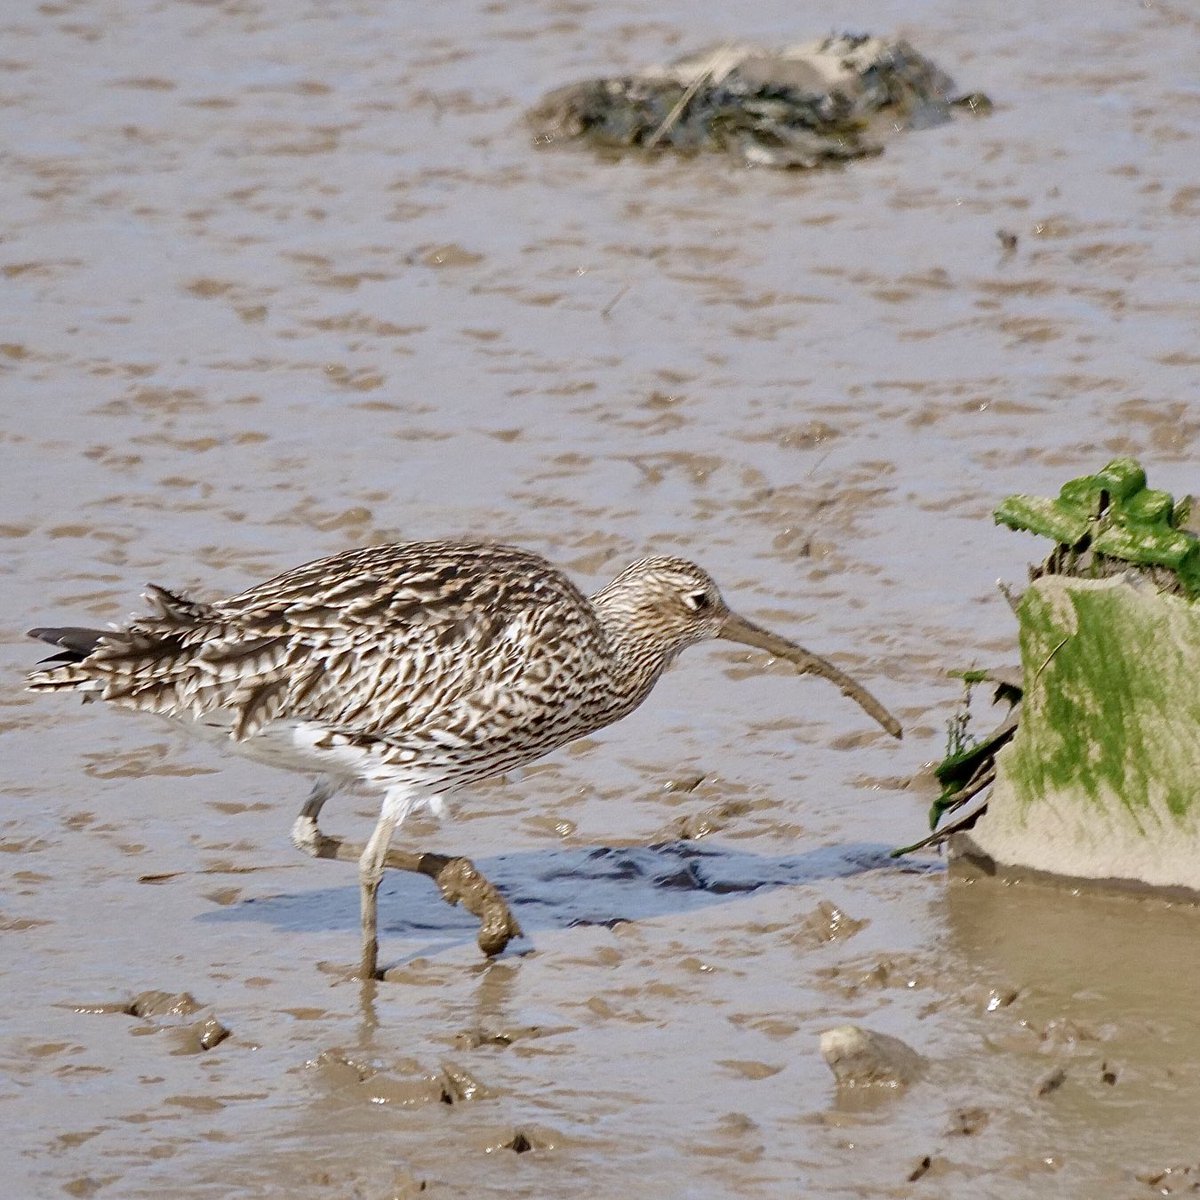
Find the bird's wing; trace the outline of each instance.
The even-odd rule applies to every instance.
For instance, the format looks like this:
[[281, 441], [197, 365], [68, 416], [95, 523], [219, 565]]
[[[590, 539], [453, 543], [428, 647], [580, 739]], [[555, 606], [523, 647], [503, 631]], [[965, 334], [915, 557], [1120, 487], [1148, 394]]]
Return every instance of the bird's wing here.
[[568, 665], [595, 629], [590, 607], [571, 582], [538, 557], [508, 547], [412, 543], [355, 551], [302, 566], [227, 600], [204, 606], [158, 588], [149, 593], [153, 612], [108, 635], [82, 662], [55, 670], [75, 672], [118, 705], [180, 717], [229, 710], [234, 739], [249, 738], [275, 717], [311, 720], [356, 735], [400, 740], [415, 730], [434, 731], [451, 741], [474, 737], [481, 721], [491, 719], [493, 732], [519, 720], [530, 700], [542, 694], [557, 662], [553, 647], [566, 644]]
[[298, 595], [289, 586], [242, 616], [245, 632], [266, 639], [282, 638], [283, 660], [269, 672], [290, 681], [277, 702], [264, 694], [265, 714], [303, 717], [345, 733], [399, 742], [418, 733], [453, 747], [501, 737], [547, 699], [565, 674], [578, 676], [582, 668], [577, 661], [599, 634], [589, 604], [568, 580], [542, 562], [482, 563], [470, 560], [421, 566], [400, 574], [362, 570], [326, 589], [308, 587]]

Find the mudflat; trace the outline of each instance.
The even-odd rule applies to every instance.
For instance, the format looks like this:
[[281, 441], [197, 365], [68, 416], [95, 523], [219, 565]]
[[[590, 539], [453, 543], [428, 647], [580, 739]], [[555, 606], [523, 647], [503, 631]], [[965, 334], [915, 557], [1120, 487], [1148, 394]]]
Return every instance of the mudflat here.
[[[9, 1195], [34, 1197], [429, 1196], [946, 1197], [1149, 1196], [1197, 1178], [1197, 913], [1160, 902], [950, 880], [933, 856], [897, 866], [885, 852], [920, 835], [959, 687], [946, 670], [1014, 659], [1014, 624], [994, 579], [1022, 580], [1030, 546], [989, 522], [993, 506], [1130, 453], [1177, 496], [1196, 488], [1197, 296], [1195, 16], [1185, 4], [1097, 2], [1083, 16], [1033, 3], [876, 5], [872, 33], [904, 35], [997, 111], [893, 140], [884, 156], [813, 174], [536, 151], [521, 115], [546, 90], [738, 36], [782, 43], [859, 23], [857, 8], [576, 2], [404, 5], [133, 4], [85, 0], [3, 17], [2, 321], [3, 756], [0, 1161]], [[735, 607], [830, 657], [865, 682], [906, 725], [897, 744], [827, 686], [731, 646], [688, 651], [641, 711], [598, 737], [458, 799], [454, 821], [404, 826], [413, 847], [469, 855], [508, 895], [529, 938], [489, 965], [479, 959], [472, 918], [446, 908], [425, 878], [389, 878], [380, 901], [391, 979], [366, 992], [352, 976], [359, 899], [353, 867], [301, 858], [287, 841], [305, 781], [221, 756], [152, 721], [21, 692], [32, 624], [121, 618], [147, 580], [213, 597], [354, 544], [459, 534], [499, 537], [545, 554], [590, 588], [642, 553], [680, 553], [705, 565]], [[903, 1093], [841, 1095], [819, 1052], [820, 1033], [847, 1024], [900, 1038], [923, 1057], [923, 1073]], [[375, 813], [341, 797], [322, 814], [331, 832], [361, 837]]]

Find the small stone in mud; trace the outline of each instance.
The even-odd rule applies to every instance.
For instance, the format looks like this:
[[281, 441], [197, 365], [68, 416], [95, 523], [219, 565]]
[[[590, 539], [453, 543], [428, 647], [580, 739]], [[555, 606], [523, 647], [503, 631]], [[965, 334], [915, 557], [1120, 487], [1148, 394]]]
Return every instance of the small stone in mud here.
[[1106, 1062], [1102, 1062], [1100, 1067], [1101, 1073], [1100, 1077], [1102, 1082], [1107, 1085], [1112, 1086], [1116, 1084], [1118, 1079], [1118, 1075], [1116, 1069]]
[[1014, 985], [1004, 984], [992, 986], [977, 984], [968, 987], [962, 994], [962, 1000], [979, 1013], [994, 1012], [1012, 1005], [1020, 995], [1020, 989]]
[[692, 814], [679, 819], [674, 830], [676, 836], [683, 840], [698, 840], [714, 832], [720, 831], [724, 826], [724, 822], [712, 812]]
[[718, 1065], [741, 1077], [752, 1080], [759, 1080], [769, 1078], [783, 1070], [783, 1066], [754, 1060], [718, 1059]]
[[1082, 1043], [1099, 1041], [1110, 1035], [1110, 1030], [1103, 1028], [1096, 1030], [1067, 1018], [1056, 1018], [1047, 1022], [1039, 1034], [1039, 1052], [1046, 1054], [1074, 1054]]
[[826, 981], [847, 997], [857, 996], [865, 989], [882, 989], [895, 987], [913, 989], [927, 986], [928, 967], [914, 955], [896, 954], [876, 959], [868, 958], [820, 969], [813, 973], [816, 977]]
[[367, 1100], [371, 1104], [405, 1108], [411, 1108], [440, 1103], [448, 1105], [489, 1097], [494, 1094], [469, 1072], [453, 1063], [445, 1062], [436, 1072], [425, 1069], [414, 1059], [400, 1059], [385, 1070], [334, 1051], [326, 1051], [306, 1065], [318, 1070], [336, 1089]]
[[484, 260], [484, 256], [455, 243], [447, 243], [436, 245], [419, 247], [407, 256], [407, 260], [410, 264], [436, 268], [470, 266], [476, 265]]
[[821, 900], [813, 911], [806, 915], [799, 923], [793, 940], [798, 943], [815, 946], [850, 938], [870, 922], [850, 917], [829, 900]]
[[361, 1083], [376, 1073], [376, 1068], [336, 1051], [326, 1050], [305, 1064], [307, 1068], [317, 1070], [334, 1086], [343, 1086]]
[[78, 1007], [76, 1011], [98, 1013], [117, 1013], [138, 1018], [148, 1023], [136, 1029], [138, 1033], [155, 1034], [167, 1030], [174, 1045], [173, 1055], [199, 1054], [211, 1050], [231, 1036], [231, 1031], [213, 1015], [190, 1021], [202, 1011], [202, 1007], [191, 994], [186, 992], [174, 993], [158, 990], [148, 990], [137, 995], [130, 1001]]
[[907, 1177], [907, 1182], [915, 1182], [924, 1176], [930, 1169], [933, 1161], [931, 1156], [925, 1155], [910, 1172]]
[[972, 1106], [957, 1110], [953, 1115], [946, 1131], [949, 1136], [972, 1136], [978, 1133], [987, 1125], [990, 1115], [986, 1109], [976, 1106]]
[[93, 1196], [118, 1179], [118, 1175], [99, 1176], [85, 1175], [76, 1178], [64, 1185], [62, 1190], [70, 1197], [85, 1198]]
[[412, 1200], [426, 1191], [426, 1181], [415, 1177], [407, 1172], [402, 1172], [392, 1182], [386, 1194], [389, 1200]]
[[668, 781], [663, 786], [663, 790], [667, 792], [681, 792], [687, 794], [695, 791], [704, 780], [706, 776], [702, 773], [683, 776]]
[[732, 800], [697, 813], [690, 814], [678, 820], [674, 825], [673, 835], [684, 840], [698, 840], [712, 833], [721, 831], [735, 818], [741, 816], [750, 811], [752, 805], [742, 800]]
[[195, 1027], [199, 1046], [202, 1050], [207, 1051], [213, 1048], [231, 1036], [231, 1031], [215, 1018], [210, 1016]]
[[455, 1048], [469, 1050], [488, 1045], [507, 1047], [517, 1041], [542, 1037], [557, 1033], [572, 1032], [573, 1028], [569, 1026], [544, 1026], [530, 1025], [490, 1029], [478, 1027], [462, 1031], [454, 1036]]
[[442, 1102], [450, 1104], [492, 1097], [493, 1092], [474, 1077], [470, 1072], [452, 1062], [443, 1062], [440, 1073], [442, 1086]]
[[1007, 254], [1015, 252], [1018, 246], [1019, 239], [1016, 233], [1007, 229], [1002, 228], [997, 230], [997, 237], [1001, 245], [1002, 250]]
[[762, 1137], [759, 1125], [744, 1112], [727, 1112], [712, 1126], [692, 1130], [693, 1135], [684, 1145], [685, 1153], [746, 1164], [761, 1162], [767, 1151], [766, 1140]]
[[920, 1077], [926, 1067], [924, 1058], [898, 1038], [852, 1025], [845, 1025], [823, 1032], [820, 1036], [820, 1051], [840, 1087], [873, 1087], [902, 1089]]
[[553, 1149], [561, 1145], [561, 1137], [552, 1131], [539, 1126], [526, 1125], [518, 1128], [496, 1129], [481, 1131], [478, 1141], [484, 1153], [493, 1153], [507, 1149], [519, 1155], [532, 1151], [543, 1151]]
[[1200, 1165], [1176, 1165], [1139, 1173], [1134, 1177], [1140, 1182], [1145, 1184], [1157, 1194], [1163, 1196], [1181, 1195], [1187, 1193], [1193, 1193], [1200, 1189]]
[[760, 1127], [750, 1116], [741, 1112], [731, 1112], [723, 1115], [716, 1125], [715, 1130], [720, 1136], [737, 1139], [742, 1139], [758, 1132]]
[[534, 832], [551, 835], [560, 839], [565, 839], [574, 835], [577, 830], [577, 826], [575, 822], [564, 818], [548, 814], [533, 814], [524, 818], [523, 825]]
[[153, 1019], [171, 1016], [190, 1016], [199, 1012], [201, 1007], [191, 994], [186, 992], [176, 993], [154, 990], [149, 990], [134, 997], [124, 1009], [127, 1014], [145, 1019]]
[[442, 1081], [425, 1074], [412, 1078], [404, 1078], [382, 1071], [374, 1074], [360, 1084], [362, 1094], [371, 1104], [388, 1106], [396, 1108], [414, 1108], [448, 1101]]
[[171, 1031], [177, 1046], [171, 1054], [180, 1055], [203, 1053], [211, 1050], [231, 1036], [231, 1031], [213, 1016], [208, 1017], [183, 1028]]
[[1062, 1087], [1067, 1075], [1065, 1068], [1059, 1066], [1050, 1071], [1041, 1078], [1034, 1089], [1035, 1096], [1043, 1097], [1056, 1091]]

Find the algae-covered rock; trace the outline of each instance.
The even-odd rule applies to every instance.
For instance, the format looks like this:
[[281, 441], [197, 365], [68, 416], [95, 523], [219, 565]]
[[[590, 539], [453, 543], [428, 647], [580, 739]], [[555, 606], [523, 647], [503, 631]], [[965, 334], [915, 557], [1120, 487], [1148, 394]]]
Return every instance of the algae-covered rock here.
[[938, 770], [949, 791], [935, 804], [935, 817], [952, 808], [980, 781], [992, 788], [985, 808], [958, 822], [952, 848], [960, 855], [995, 866], [1058, 876], [1200, 892], [1200, 601], [1200, 539], [1183, 527], [1188, 505], [1147, 487], [1145, 474], [1134, 460], [1118, 459], [1098, 473], [1068, 482], [1055, 499], [1011, 496], [995, 512], [998, 522], [1052, 537], [1056, 544], [1016, 606], [1021, 654], [1021, 683], [1008, 691], [1014, 714], [993, 738], [955, 749]]
[[539, 144], [579, 140], [597, 149], [609, 151], [728, 151], [749, 165], [805, 168], [880, 153], [885, 139], [902, 130], [946, 122], [957, 104], [977, 112], [990, 111], [990, 102], [980, 94], [957, 96], [948, 76], [903, 40], [844, 35], [778, 49], [733, 43], [691, 54], [673, 63], [628, 76], [594, 79], [556, 89], [543, 98], [528, 114]]
[[969, 834], [975, 848], [999, 864], [1088, 879], [1123, 879], [1153, 885], [1200, 889], [1200, 649], [1200, 608], [1186, 600], [1117, 578], [1091, 580], [1049, 574], [1031, 584], [1018, 609], [1025, 686], [1018, 727], [1011, 743], [995, 756], [995, 778], [987, 809]]

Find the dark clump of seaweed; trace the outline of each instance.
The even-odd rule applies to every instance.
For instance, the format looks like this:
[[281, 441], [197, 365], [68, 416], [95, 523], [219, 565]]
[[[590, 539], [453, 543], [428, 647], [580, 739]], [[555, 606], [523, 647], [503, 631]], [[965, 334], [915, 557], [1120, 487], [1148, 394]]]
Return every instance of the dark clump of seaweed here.
[[602, 152], [671, 151], [686, 154], [725, 151], [754, 166], [807, 168], [881, 153], [885, 139], [901, 129], [927, 127], [948, 121], [956, 106], [981, 115], [991, 110], [991, 102], [981, 94], [956, 95], [951, 79], [904, 40], [888, 40], [861, 35], [844, 35], [777, 50], [750, 45], [724, 45], [684, 57], [670, 65], [632, 75], [589, 80], [552, 90], [529, 114], [539, 144], [579, 140]]

